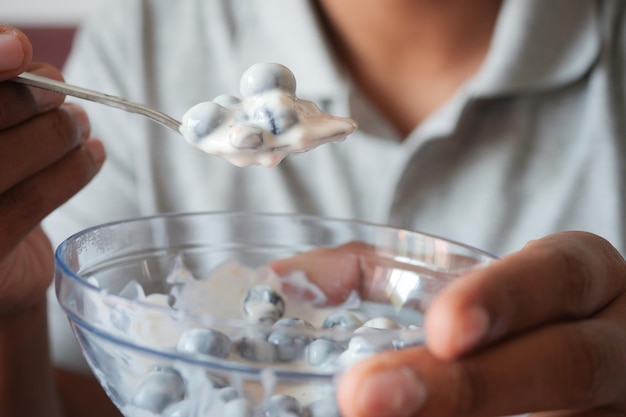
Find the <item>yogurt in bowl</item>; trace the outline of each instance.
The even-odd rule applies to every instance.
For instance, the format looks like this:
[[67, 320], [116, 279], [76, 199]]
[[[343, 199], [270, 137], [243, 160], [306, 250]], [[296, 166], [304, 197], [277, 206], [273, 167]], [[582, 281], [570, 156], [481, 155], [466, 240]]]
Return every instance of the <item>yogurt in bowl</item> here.
[[[384, 350], [408, 349], [423, 342], [421, 320], [431, 300], [441, 288], [468, 270], [491, 262], [495, 258], [477, 249], [429, 235], [373, 224], [300, 215], [280, 215], [224, 212], [171, 214], [106, 224], [80, 232], [64, 241], [56, 251], [56, 291], [89, 365], [111, 399], [126, 417], [279, 417], [323, 417], [341, 416], [335, 401], [335, 377], [356, 362]], [[299, 266], [285, 271], [284, 264]]]

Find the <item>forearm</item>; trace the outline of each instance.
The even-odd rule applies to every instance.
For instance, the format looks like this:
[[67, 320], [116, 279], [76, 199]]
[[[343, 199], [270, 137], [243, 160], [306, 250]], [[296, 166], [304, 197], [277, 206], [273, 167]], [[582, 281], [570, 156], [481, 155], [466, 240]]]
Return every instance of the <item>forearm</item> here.
[[55, 384], [54, 372], [49, 355], [45, 297], [37, 306], [27, 312], [18, 315], [0, 318], [0, 417], [20, 416], [25, 417], [62, 417], [63, 413]]

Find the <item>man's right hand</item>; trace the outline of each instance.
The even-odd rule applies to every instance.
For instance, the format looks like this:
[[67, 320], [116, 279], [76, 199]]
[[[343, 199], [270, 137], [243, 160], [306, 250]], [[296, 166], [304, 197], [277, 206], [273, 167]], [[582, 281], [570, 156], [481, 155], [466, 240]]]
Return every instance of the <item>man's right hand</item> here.
[[38, 225], [42, 219], [87, 184], [100, 168], [104, 159], [104, 149], [99, 141], [89, 140], [90, 130], [88, 118], [82, 109], [75, 105], [63, 104], [65, 96], [11, 82], [11, 78], [24, 71], [29, 71], [52, 78], [61, 79], [60, 72], [47, 64], [31, 64], [32, 49], [29, 41], [24, 34], [12, 27], [0, 25], [0, 316], [19, 314], [42, 302], [53, 275], [52, 249], [48, 240]]
[[[85, 112], [78, 106], [64, 103], [65, 96], [15, 83], [10, 80], [21, 72], [27, 71], [61, 80], [61, 72], [49, 65], [31, 63], [32, 49], [30, 42], [23, 33], [9, 26], [0, 25], [0, 416], [35, 416], [66, 417], [83, 415], [108, 416], [119, 415], [93, 378], [74, 376], [67, 378], [55, 374], [48, 347], [46, 293], [54, 274], [53, 251], [49, 240], [40, 227], [41, 220], [84, 187], [95, 175], [102, 165], [105, 155], [103, 147], [99, 141], [90, 139], [90, 125]], [[90, 404], [89, 411], [76, 406], [86, 402]], [[81, 381], [70, 385], [68, 380]], [[71, 395], [64, 395], [71, 388]]]

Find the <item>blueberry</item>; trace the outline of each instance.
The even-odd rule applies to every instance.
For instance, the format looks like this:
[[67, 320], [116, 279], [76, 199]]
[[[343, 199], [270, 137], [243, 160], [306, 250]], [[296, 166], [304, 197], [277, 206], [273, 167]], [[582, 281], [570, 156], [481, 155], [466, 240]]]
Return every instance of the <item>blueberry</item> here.
[[170, 368], [163, 368], [150, 372], [147, 376], [139, 385], [131, 401], [132, 405], [144, 409], [149, 410], [156, 413], [160, 413], [172, 404], [182, 401], [185, 395], [185, 384], [183, 379], [179, 372]]
[[341, 415], [337, 404], [335, 400], [331, 398], [323, 398], [325, 399], [320, 399], [309, 404], [305, 407], [303, 414], [307, 417], [341, 417]]
[[265, 362], [263, 363], [275, 362], [277, 358], [277, 354], [275, 345], [263, 339], [251, 338], [243, 338], [237, 342], [236, 349], [237, 353], [243, 358], [255, 362]]
[[272, 417], [297, 416], [301, 416], [302, 410], [300, 403], [296, 398], [288, 395], [272, 395], [262, 407], [263, 417]]
[[312, 366], [321, 366], [333, 363], [347, 348], [338, 342], [325, 339], [318, 339], [307, 345], [305, 352], [305, 357], [308, 364]]
[[241, 336], [246, 338], [267, 340], [272, 331], [272, 327], [276, 320], [265, 318], [252, 323], [242, 329]]
[[347, 350], [341, 354], [337, 360], [338, 364], [344, 367], [350, 366], [361, 360], [379, 352], [394, 349], [394, 340], [397, 332], [384, 329], [380, 329], [367, 327], [361, 327], [355, 331], [350, 339]]
[[314, 339], [311, 333], [314, 329], [311, 324], [301, 319], [295, 318], [282, 318], [273, 325], [273, 332], [268, 336], [268, 341], [276, 346], [277, 356], [279, 361], [287, 362], [292, 361], [300, 357], [307, 345], [311, 343]]
[[240, 92], [243, 97], [250, 97], [268, 91], [276, 89], [282, 90], [294, 97], [296, 89], [296, 80], [294, 74], [286, 67], [282, 65], [273, 63], [259, 63], [253, 65], [247, 70], [243, 74], [240, 81]]
[[344, 369], [352, 366], [362, 360], [371, 356], [376, 352], [354, 352], [349, 349], [342, 353], [339, 357], [337, 361], [340, 368]]
[[324, 320], [322, 324], [322, 328], [327, 329], [339, 327], [340, 328], [349, 330], [353, 330], [361, 326], [363, 322], [356, 315], [349, 312], [342, 312], [340, 313], [336, 313], [329, 316]]
[[275, 322], [273, 326], [275, 328], [298, 329], [308, 331], [314, 330], [314, 328], [311, 324], [304, 320], [299, 318], [291, 317], [285, 317]]
[[355, 331], [349, 343], [348, 350], [354, 353], [370, 353], [383, 351], [393, 348], [393, 340], [397, 333], [384, 329], [367, 327], [363, 326]]
[[285, 301], [281, 295], [266, 285], [258, 285], [250, 288], [245, 297], [243, 304], [243, 310], [246, 318], [259, 322], [267, 319], [276, 320], [280, 319], [284, 315], [285, 309]]
[[218, 104], [226, 108], [232, 107], [237, 105], [241, 102], [240, 98], [237, 97], [232, 95], [226, 94], [222, 94], [217, 96], [212, 100], [212, 101], [217, 104]]
[[231, 386], [227, 386], [229, 387], [225, 387], [218, 390], [217, 395], [218, 398], [225, 403], [232, 401], [239, 398], [242, 398], [243, 396], [240, 391], [235, 388]]
[[270, 132], [274, 135], [281, 135], [297, 124], [299, 120], [296, 112], [291, 109], [278, 106], [267, 106], [256, 110], [252, 116], [252, 122], [256, 125]]
[[186, 139], [192, 143], [196, 143], [211, 133], [225, 122], [230, 113], [226, 108], [216, 103], [208, 101], [200, 103], [190, 108], [184, 115], [182, 120], [181, 131]]
[[254, 409], [251, 403], [247, 399], [243, 398], [237, 398], [226, 403], [223, 409], [223, 414], [219, 417], [254, 417]]
[[182, 334], [177, 344], [177, 350], [183, 353], [208, 355], [221, 358], [225, 358], [229, 355], [231, 347], [231, 342], [228, 336], [220, 332], [210, 329], [197, 328], [187, 330]]

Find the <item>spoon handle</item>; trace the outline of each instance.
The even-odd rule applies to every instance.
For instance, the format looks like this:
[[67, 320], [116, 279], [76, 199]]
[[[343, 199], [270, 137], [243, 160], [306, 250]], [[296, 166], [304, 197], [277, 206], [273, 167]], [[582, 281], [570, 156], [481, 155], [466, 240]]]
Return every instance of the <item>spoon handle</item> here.
[[12, 81], [30, 86], [68, 95], [102, 104], [129, 112], [145, 116], [179, 133], [181, 124], [180, 122], [172, 117], [153, 108], [137, 103], [135, 103], [123, 98], [106, 94], [96, 91], [72, 85], [52, 79], [27, 72], [25, 72], [12, 79]]

